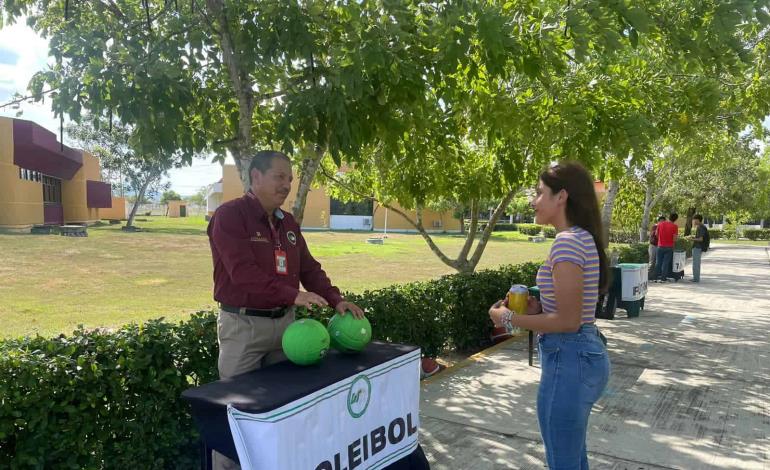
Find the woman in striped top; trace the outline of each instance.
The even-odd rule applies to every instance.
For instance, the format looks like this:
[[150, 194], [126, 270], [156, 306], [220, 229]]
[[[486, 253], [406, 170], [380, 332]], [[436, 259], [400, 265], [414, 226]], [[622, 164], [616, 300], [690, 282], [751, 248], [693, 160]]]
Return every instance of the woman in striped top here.
[[541, 367], [541, 379], [537, 400], [538, 417], [549, 469], [588, 469], [586, 446], [586, 431], [591, 408], [604, 391], [610, 374], [609, 357], [593, 320], [599, 292], [607, 287], [607, 262], [603, 247], [600, 215], [591, 175], [578, 163], [563, 163], [551, 167], [540, 175], [534, 207], [537, 223], [554, 225], [558, 233], [547, 259], [538, 272], [537, 279], [541, 301], [530, 298], [528, 316], [515, 316], [499, 301], [490, 308], [490, 316], [496, 326], [512, 326], [541, 332], [538, 342]]

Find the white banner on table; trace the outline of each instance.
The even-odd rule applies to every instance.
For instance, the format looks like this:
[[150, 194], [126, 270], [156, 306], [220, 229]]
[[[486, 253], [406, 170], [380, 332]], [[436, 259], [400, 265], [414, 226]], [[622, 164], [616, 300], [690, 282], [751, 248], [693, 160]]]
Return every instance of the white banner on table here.
[[241, 466], [245, 470], [328, 470], [381, 469], [408, 455], [416, 449], [418, 443], [420, 350], [416, 350], [408, 354], [378, 365], [269, 412], [254, 414], [244, 413], [228, 405], [228, 419]]

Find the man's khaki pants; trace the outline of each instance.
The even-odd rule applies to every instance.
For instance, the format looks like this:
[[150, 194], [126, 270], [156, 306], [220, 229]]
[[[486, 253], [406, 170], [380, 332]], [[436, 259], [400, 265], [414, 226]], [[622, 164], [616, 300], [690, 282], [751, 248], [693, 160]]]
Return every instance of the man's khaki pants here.
[[[292, 306], [283, 317], [275, 319], [242, 315], [228, 312], [220, 311], [217, 324], [219, 349], [218, 368], [220, 378], [227, 378], [248, 372], [282, 361], [286, 359], [281, 346], [282, 336], [287, 327], [295, 318], [295, 312]], [[240, 469], [239, 465], [225, 456], [214, 451], [212, 459], [213, 468], [217, 470], [229, 470]]]

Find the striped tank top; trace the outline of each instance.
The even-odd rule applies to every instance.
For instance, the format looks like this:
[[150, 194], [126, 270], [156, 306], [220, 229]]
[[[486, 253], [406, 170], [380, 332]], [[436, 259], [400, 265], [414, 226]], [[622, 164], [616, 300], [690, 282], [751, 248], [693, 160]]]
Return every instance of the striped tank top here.
[[561, 262], [571, 262], [583, 268], [583, 292], [582, 323], [592, 323], [595, 319], [595, 311], [598, 300], [598, 288], [600, 276], [600, 263], [596, 245], [591, 234], [582, 228], [575, 226], [557, 234], [546, 261], [539, 270], [537, 276], [537, 284], [540, 289], [541, 304], [544, 313], [554, 313], [556, 309], [555, 293], [552, 275], [552, 267]]

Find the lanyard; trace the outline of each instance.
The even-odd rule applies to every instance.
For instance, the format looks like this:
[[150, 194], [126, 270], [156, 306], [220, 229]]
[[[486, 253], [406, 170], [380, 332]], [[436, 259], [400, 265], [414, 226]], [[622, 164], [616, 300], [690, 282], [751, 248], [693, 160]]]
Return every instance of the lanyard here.
[[[277, 275], [288, 275], [288, 261], [287, 254], [281, 248], [280, 231], [278, 227], [273, 223], [268, 214], [267, 218], [271, 233], [274, 245], [275, 271]], [[246, 193], [251, 199], [256, 199], [256, 197], [250, 190]]]
[[[281, 249], [280, 232], [275, 226], [270, 219], [269, 215], [267, 215], [268, 223], [269, 224], [272, 236], [276, 250]], [[250, 189], [246, 193], [248, 197], [254, 200], [257, 200], [256, 195], [254, 195]]]
[[270, 228], [274, 244], [276, 250], [280, 250], [281, 248], [280, 232], [279, 230], [272, 221], [271, 222], [268, 216], [268, 221]]

